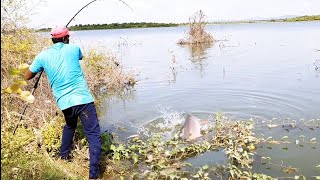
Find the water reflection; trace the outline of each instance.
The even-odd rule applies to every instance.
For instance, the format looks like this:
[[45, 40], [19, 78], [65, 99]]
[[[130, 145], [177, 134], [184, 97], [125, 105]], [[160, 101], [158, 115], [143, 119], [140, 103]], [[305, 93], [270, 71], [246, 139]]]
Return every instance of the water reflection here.
[[320, 72], [320, 59], [316, 60], [314, 64], [315, 66], [315, 70], [319, 70]]
[[178, 71], [177, 70], [178, 66], [175, 55], [174, 56], [174, 52], [175, 51], [171, 50], [168, 52], [170, 53], [172, 57], [171, 58], [171, 62], [172, 60], [170, 67], [169, 66], [170, 72], [169, 83], [172, 83], [170, 82], [174, 83], [176, 82], [177, 76]]
[[171, 76], [169, 77], [170, 79], [169, 78], [169, 83], [172, 82], [172, 83], [176, 83], [177, 75], [178, 72], [176, 68], [174, 67], [170, 67], [171, 72]]
[[192, 63], [193, 64], [195, 69], [200, 71], [200, 72], [202, 76], [204, 72], [204, 68], [208, 65], [207, 61], [208, 55], [207, 51], [208, 49], [213, 47], [214, 45], [214, 43], [203, 43], [201, 44], [192, 44], [180, 45], [180, 46], [188, 49], [190, 56], [189, 58]]
[[[131, 101], [135, 99], [135, 91], [134, 86], [130, 86], [126, 85], [122, 90], [117, 91], [107, 90], [109, 89], [105, 86], [96, 86], [93, 92], [95, 96], [95, 97], [99, 97], [99, 100], [96, 100], [96, 104], [100, 107], [99, 110], [99, 115], [105, 115], [106, 112], [105, 109], [108, 109], [112, 103], [112, 102], [116, 101], [122, 104], [123, 108], [126, 109], [126, 104]], [[104, 101], [99, 101], [102, 100]]]

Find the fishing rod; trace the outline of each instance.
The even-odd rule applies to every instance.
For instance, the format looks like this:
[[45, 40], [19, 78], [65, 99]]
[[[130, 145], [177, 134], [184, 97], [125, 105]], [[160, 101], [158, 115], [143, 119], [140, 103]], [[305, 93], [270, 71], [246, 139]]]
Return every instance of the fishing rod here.
[[[91, 1], [81, 8], [69, 21], [66, 25], [67, 28], [68, 26], [71, 22], [81, 11], [92, 3], [98, 0], [93, 0]], [[33, 95], [37, 87], [38, 87], [39, 81], [42, 75], [44, 70], [42, 71], [41, 71], [31, 91], [31, 95]], [[28, 104], [27, 102], [20, 117], [18, 122], [15, 127], [13, 133], [14, 136], [15, 134], [15, 133], [18, 127], [19, 123], [22, 119], [25, 113], [28, 106]], [[133, 10], [129, 5], [122, 0], [118, 0], [121, 2], [131, 9], [132, 10]]]

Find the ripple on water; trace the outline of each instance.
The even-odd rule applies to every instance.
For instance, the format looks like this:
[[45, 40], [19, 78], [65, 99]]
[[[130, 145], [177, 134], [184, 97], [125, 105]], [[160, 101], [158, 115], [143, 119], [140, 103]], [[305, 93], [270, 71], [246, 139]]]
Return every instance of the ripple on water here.
[[275, 117], [280, 118], [306, 118], [311, 114], [306, 114], [304, 110], [309, 110], [314, 107], [309, 104], [310, 98], [301, 96], [299, 92], [287, 94], [283, 94], [286, 92], [260, 91], [244, 89], [217, 89], [214, 91], [203, 95], [213, 99], [221, 104], [229, 104], [229, 106], [224, 108], [226, 113], [231, 115], [243, 117], [243, 118], [258, 117], [266, 119], [270, 119]]

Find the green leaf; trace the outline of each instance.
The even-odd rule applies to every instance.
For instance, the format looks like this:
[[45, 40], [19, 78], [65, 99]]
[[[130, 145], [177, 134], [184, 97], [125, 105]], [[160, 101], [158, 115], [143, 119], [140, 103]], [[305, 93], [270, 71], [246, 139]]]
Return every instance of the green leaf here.
[[12, 91], [10, 87], [7, 88], [3, 91], [6, 93], [10, 93], [8, 94], [12, 93]]
[[270, 129], [278, 126], [277, 124], [269, 124], [267, 125]]
[[112, 144], [110, 147], [111, 150], [115, 151], [115, 149], [116, 149], [114, 145]]
[[304, 145], [300, 144], [299, 145], [300, 147], [304, 147]]
[[16, 75], [20, 74], [20, 70], [15, 68], [12, 68], [11, 71], [11, 75], [15, 76]]
[[124, 127], [118, 127], [118, 130], [121, 131], [126, 131], [126, 128]]
[[234, 172], [235, 171], [231, 170], [229, 171], [232, 178], [236, 178], [234, 176]]
[[201, 168], [204, 170], [208, 170], [209, 166], [207, 165], [205, 165]]
[[27, 82], [24, 80], [15, 80], [15, 83], [22, 85], [27, 85]]
[[310, 143], [315, 144], [316, 142], [316, 138], [312, 138], [310, 141]]
[[197, 178], [201, 177], [197, 174], [192, 176], [195, 178]]
[[21, 93], [22, 91], [20, 87], [20, 84], [14, 83], [10, 85], [5, 91], [6, 93], [10, 93], [14, 92]]
[[132, 156], [133, 162], [134, 160], [134, 164], [136, 164], [138, 161], [138, 155], [134, 153]]
[[194, 166], [190, 163], [186, 163], [183, 165], [190, 167]]

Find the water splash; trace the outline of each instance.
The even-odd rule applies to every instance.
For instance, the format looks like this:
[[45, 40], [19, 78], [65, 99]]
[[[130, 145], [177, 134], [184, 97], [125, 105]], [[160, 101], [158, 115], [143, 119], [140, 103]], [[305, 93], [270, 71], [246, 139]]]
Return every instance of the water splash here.
[[178, 112], [172, 109], [172, 107], [166, 107], [158, 106], [159, 111], [161, 114], [161, 119], [163, 119], [161, 123], [160, 121], [157, 125], [156, 123], [156, 127], [164, 129], [169, 128], [173, 128], [175, 126], [182, 124], [184, 121], [184, 112]]
[[184, 112], [179, 112], [172, 109], [171, 107], [158, 105], [157, 108], [160, 114], [161, 115], [148, 123], [137, 128], [134, 124], [130, 123], [130, 126], [134, 127], [138, 129], [137, 133], [142, 136], [146, 137], [150, 137], [154, 135], [154, 134], [161, 133], [162, 136], [166, 139], [166, 138], [170, 138], [181, 129], [182, 125], [184, 121]]
[[[183, 112], [185, 111], [180, 112], [176, 110], [169, 106], [157, 105], [156, 110], [157, 108], [160, 115], [158, 117], [143, 125], [139, 127], [135, 126], [133, 123], [129, 122], [130, 126], [135, 128], [138, 129], [137, 132], [140, 136], [143, 136], [149, 138], [154, 135], [160, 133], [163, 139], [163, 140], [172, 138], [172, 137], [177, 135], [179, 136], [184, 124], [186, 114], [190, 114], [187, 112]], [[205, 119], [201, 119], [207, 121], [210, 123], [202, 124], [201, 126], [201, 130], [205, 130], [208, 129], [210, 124], [214, 122], [214, 118], [213, 115], [208, 115]], [[195, 113], [196, 116], [198, 116], [198, 113]]]

